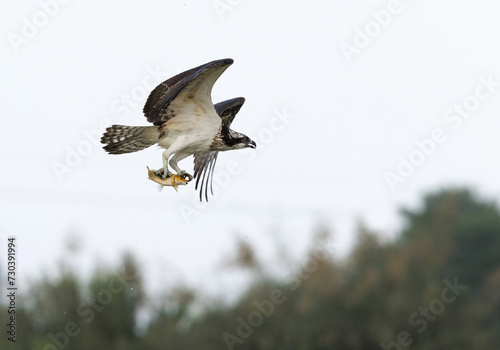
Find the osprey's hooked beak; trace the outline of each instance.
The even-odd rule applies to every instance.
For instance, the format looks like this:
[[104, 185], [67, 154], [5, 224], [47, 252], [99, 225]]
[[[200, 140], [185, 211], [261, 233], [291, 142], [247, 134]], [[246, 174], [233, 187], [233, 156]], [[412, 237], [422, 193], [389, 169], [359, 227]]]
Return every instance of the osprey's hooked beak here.
[[247, 143], [247, 147], [251, 148], [256, 149], [256, 143], [252, 140]]

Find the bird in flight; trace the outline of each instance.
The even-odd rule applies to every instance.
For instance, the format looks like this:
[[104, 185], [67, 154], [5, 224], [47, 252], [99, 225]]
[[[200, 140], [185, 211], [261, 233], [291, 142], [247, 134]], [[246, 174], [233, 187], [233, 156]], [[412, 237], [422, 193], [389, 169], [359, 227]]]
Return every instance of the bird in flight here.
[[154, 126], [136, 126], [114, 125], [108, 127], [101, 139], [104, 149], [110, 154], [121, 154], [139, 151], [156, 144], [165, 149], [162, 156], [164, 167], [158, 170], [158, 175], [165, 179], [173, 174], [169, 169], [169, 164], [179, 177], [190, 180], [194, 177], [178, 167], [178, 161], [194, 154], [194, 167], [195, 189], [200, 189], [200, 201], [204, 193], [208, 202], [208, 186], [212, 192], [212, 179], [218, 152], [246, 148], [256, 148], [256, 143], [247, 136], [230, 128], [232, 122], [245, 101], [243, 97], [234, 98], [213, 105], [211, 95], [213, 85], [223, 72], [233, 63], [233, 59], [222, 59], [207, 63], [181, 73], [165, 81], [156, 87], [150, 94], [143, 109], [146, 119]]

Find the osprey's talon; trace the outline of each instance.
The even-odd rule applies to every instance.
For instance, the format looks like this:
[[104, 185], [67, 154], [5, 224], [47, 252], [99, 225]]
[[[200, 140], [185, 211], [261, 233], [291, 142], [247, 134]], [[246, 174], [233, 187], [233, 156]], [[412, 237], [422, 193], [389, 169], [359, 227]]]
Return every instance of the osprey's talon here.
[[171, 172], [167, 170], [166, 174], [163, 168], [161, 168], [157, 170], [157, 172], [158, 176], [159, 176], [163, 179], [169, 178], [172, 174]]
[[181, 172], [181, 176], [183, 179], [187, 179], [188, 182], [192, 180], [193, 178], [194, 177], [190, 174], [184, 171]]

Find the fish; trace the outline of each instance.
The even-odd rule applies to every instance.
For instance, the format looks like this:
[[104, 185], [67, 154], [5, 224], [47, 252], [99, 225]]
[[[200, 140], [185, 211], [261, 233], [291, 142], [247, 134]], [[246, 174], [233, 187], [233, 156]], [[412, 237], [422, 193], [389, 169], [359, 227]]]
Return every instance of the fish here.
[[159, 184], [158, 186], [158, 190], [160, 191], [162, 190], [164, 186], [172, 186], [177, 192], [178, 190], [178, 186], [181, 185], [187, 185], [187, 184], [192, 178], [187, 179], [179, 175], [172, 174], [170, 177], [164, 179], [159, 175], [158, 174], [156, 170], [151, 170], [147, 166], [148, 172], [148, 178], [153, 181]]

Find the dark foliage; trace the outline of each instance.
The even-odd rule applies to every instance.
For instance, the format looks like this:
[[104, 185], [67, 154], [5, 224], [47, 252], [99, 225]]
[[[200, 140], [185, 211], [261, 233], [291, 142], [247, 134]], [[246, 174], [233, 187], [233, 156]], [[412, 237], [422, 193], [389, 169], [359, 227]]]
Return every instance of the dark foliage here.
[[[286, 349], [315, 350], [338, 349], [500, 349], [500, 211], [494, 203], [481, 200], [468, 190], [443, 190], [426, 197], [420, 210], [404, 210], [406, 225], [396, 240], [388, 243], [381, 243], [376, 233], [360, 226], [357, 233], [359, 241], [346, 261], [334, 260], [328, 250], [328, 237], [323, 231], [318, 234], [306, 260], [290, 271], [289, 277], [278, 280], [269, 277], [265, 265], [257, 259], [252, 247], [241, 241], [233, 267], [254, 272], [254, 282], [235, 304], [209, 306], [197, 300], [200, 294], [185, 288], [171, 288], [164, 303], [146, 296], [137, 265], [131, 256], [125, 256], [120, 268], [113, 271], [97, 270], [89, 283], [82, 283], [69, 271], [55, 281], [41, 280], [30, 290], [19, 313], [19, 336], [16, 344], [9, 344], [6, 349], [56, 349], [49, 344], [70, 349], [197, 349]], [[140, 327], [137, 320], [140, 309], [148, 310], [151, 317], [147, 326]], [[147, 309], [150, 304], [165, 306]]]

